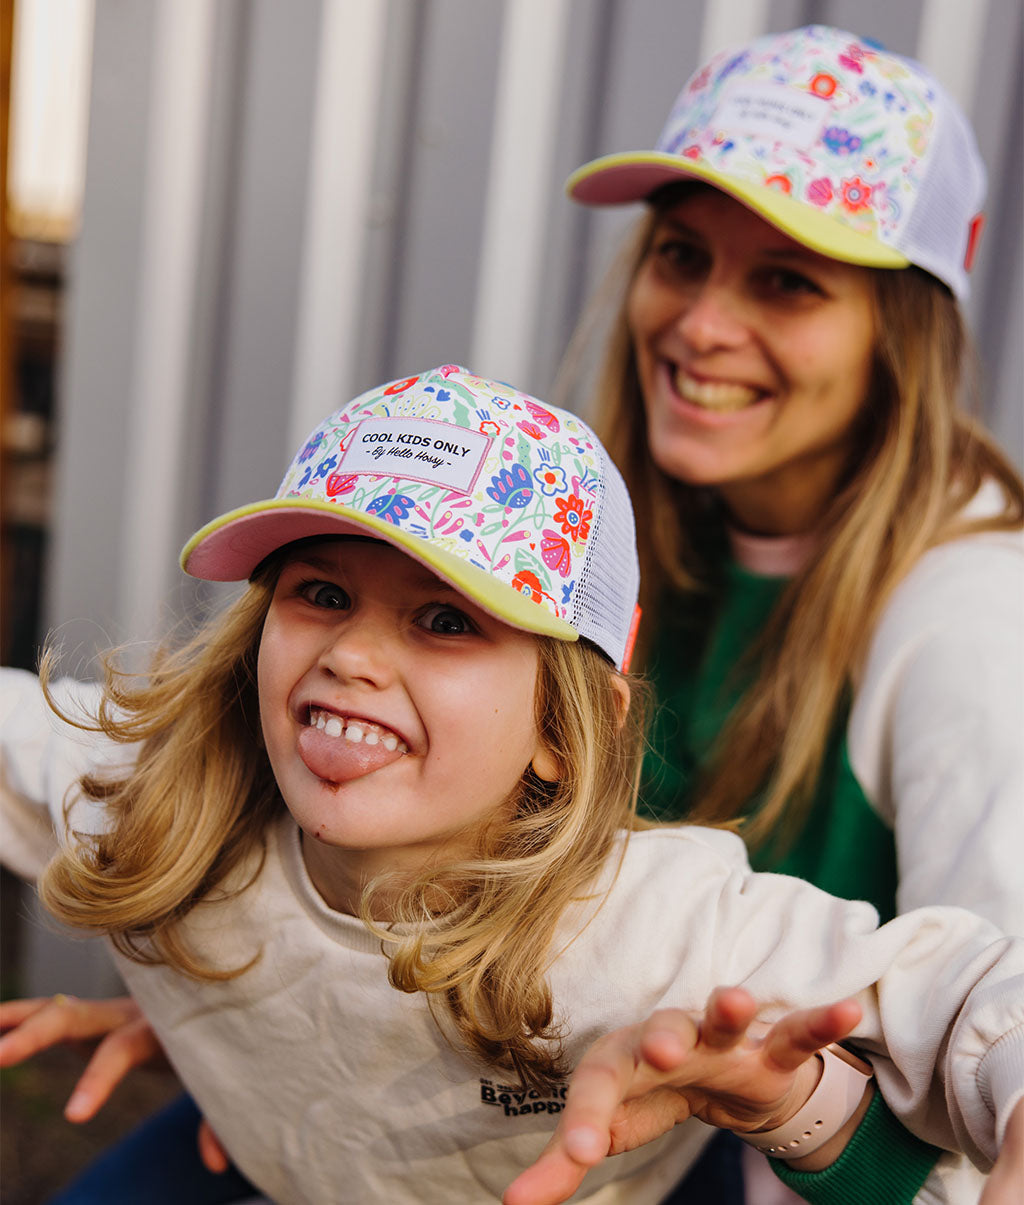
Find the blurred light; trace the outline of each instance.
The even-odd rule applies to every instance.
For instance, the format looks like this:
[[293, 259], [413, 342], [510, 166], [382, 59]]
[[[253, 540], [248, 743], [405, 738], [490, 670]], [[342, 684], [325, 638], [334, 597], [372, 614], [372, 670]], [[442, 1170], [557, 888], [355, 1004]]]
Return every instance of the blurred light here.
[[7, 200], [9, 230], [16, 237], [67, 242], [78, 232], [83, 194], [94, 8], [94, 0], [17, 0], [14, 14]]

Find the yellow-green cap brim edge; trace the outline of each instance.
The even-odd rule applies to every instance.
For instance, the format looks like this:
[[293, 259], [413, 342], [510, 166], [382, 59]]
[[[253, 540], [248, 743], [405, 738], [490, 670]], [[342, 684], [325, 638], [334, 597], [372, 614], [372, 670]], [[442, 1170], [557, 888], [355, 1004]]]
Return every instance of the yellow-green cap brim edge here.
[[899, 251], [884, 244], [875, 238], [846, 227], [840, 222], [779, 190], [739, 179], [669, 153], [648, 151], [618, 153], [604, 156], [583, 165], [570, 176], [566, 184], [567, 194], [582, 203], [603, 205], [645, 200], [647, 195], [622, 196], [620, 200], [597, 200], [576, 196], [577, 189], [609, 170], [632, 166], [657, 167], [678, 178], [704, 181], [732, 196], [799, 243], [831, 258], [860, 265], [887, 268], [905, 268], [912, 262]]
[[[189, 561], [198, 547], [239, 521], [263, 514], [269, 515], [291, 510], [332, 519], [332, 523], [313, 533], [327, 537], [348, 532], [371, 533], [412, 556], [498, 619], [516, 628], [568, 642], [578, 641], [579, 633], [569, 623], [483, 569], [376, 516], [339, 504], [292, 498], [253, 503], [233, 510], [211, 521], [192, 536], [183, 548], [180, 558], [181, 568], [192, 576], [200, 576], [189, 569]], [[207, 580], [245, 580], [262, 559], [284, 545], [278, 541], [264, 551], [257, 561], [237, 577], [216, 578]], [[311, 533], [297, 532], [294, 538], [300, 539]]]

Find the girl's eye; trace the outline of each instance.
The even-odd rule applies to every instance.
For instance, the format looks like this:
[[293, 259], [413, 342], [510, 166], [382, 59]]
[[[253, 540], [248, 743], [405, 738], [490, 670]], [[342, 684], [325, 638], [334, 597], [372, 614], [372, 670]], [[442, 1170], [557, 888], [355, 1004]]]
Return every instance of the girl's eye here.
[[450, 606], [438, 604], [427, 609], [419, 618], [417, 622], [422, 627], [433, 633], [446, 636], [466, 635], [472, 633], [476, 630], [472, 622], [462, 611]]
[[351, 602], [347, 593], [335, 584], [324, 582], [310, 582], [304, 584], [301, 589], [302, 596], [309, 602], [317, 607], [336, 610], [346, 610], [350, 608]]

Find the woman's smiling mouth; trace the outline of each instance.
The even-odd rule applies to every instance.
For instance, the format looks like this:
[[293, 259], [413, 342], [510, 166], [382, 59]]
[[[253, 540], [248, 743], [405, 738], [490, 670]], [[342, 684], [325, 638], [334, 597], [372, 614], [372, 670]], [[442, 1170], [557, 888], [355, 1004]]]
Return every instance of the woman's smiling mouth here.
[[670, 370], [674, 389], [683, 400], [703, 409], [719, 413], [730, 413], [743, 409], [757, 401], [762, 396], [760, 391], [750, 386], [734, 382], [698, 380], [682, 367], [673, 365]]

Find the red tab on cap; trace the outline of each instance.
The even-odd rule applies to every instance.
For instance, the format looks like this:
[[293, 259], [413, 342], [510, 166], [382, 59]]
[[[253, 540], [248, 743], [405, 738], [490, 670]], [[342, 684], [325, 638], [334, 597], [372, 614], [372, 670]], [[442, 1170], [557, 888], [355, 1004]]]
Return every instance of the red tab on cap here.
[[627, 673], [631, 662], [642, 612], [641, 608], [638, 603], [635, 607], [627, 639], [622, 661], [621, 672]]
[[969, 227], [967, 243], [964, 259], [964, 271], [970, 272], [973, 266], [979, 240], [985, 221], [984, 213], [979, 213], [972, 220]]

